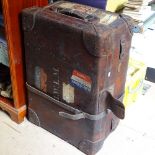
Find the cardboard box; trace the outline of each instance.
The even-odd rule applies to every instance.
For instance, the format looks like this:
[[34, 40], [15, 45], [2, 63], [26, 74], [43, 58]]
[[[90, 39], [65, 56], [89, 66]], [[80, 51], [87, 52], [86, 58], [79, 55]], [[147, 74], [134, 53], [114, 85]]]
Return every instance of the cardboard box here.
[[125, 87], [125, 95], [123, 103], [124, 103], [126, 107], [135, 102], [138, 98], [138, 97], [142, 92], [143, 86], [143, 82], [145, 77], [146, 71], [146, 65], [143, 63], [139, 61], [135, 60], [131, 58], [130, 57], [129, 64], [127, 75], [127, 79]]

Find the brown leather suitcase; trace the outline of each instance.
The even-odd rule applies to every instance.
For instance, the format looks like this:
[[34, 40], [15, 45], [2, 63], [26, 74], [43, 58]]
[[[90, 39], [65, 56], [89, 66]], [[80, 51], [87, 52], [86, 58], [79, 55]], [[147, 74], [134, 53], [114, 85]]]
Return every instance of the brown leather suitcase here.
[[108, 12], [104, 12], [98, 9], [74, 3], [61, 1], [42, 8], [36, 7], [25, 9], [22, 13], [26, 62], [26, 68], [28, 100], [28, 119], [35, 124], [42, 127], [65, 140], [87, 154], [95, 154], [102, 146], [105, 139], [116, 127], [118, 125], [119, 119], [123, 119], [125, 111], [124, 106], [121, 101], [124, 93], [124, 88], [131, 40], [132, 34], [126, 17], [116, 14]]

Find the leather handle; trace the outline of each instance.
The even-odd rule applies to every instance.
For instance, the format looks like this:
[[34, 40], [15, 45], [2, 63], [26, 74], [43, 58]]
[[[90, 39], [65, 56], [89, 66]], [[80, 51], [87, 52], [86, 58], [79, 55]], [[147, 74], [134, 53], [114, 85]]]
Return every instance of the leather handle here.
[[73, 11], [69, 9], [57, 9], [57, 13], [58, 12], [62, 14], [66, 15], [77, 18], [84, 20], [85, 20], [87, 16], [84, 16], [84, 15], [77, 12]]
[[89, 15], [84, 13], [82, 13], [78, 11], [70, 9], [66, 9], [58, 8], [54, 11], [68, 16], [69, 16], [77, 18], [83, 20], [87, 22], [90, 21], [88, 22], [93, 21], [95, 21], [99, 19], [98, 17], [97, 19], [97, 17], [93, 15]]

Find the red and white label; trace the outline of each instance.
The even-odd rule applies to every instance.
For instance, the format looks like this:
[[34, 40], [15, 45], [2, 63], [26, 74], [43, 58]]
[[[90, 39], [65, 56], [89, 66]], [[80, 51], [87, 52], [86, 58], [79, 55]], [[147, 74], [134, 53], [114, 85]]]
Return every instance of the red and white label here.
[[71, 77], [71, 84], [77, 87], [85, 90], [90, 92], [91, 91], [92, 81], [90, 77], [76, 70], [74, 70]]

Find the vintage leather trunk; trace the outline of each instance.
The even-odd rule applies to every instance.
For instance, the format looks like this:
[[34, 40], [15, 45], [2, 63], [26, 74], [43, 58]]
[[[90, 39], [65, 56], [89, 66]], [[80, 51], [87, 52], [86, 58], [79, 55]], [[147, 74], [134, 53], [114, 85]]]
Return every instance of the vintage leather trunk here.
[[95, 154], [102, 146], [105, 139], [116, 127], [120, 119], [123, 119], [125, 110], [123, 104], [121, 103], [124, 92], [124, 88], [131, 40], [132, 35], [126, 18], [114, 13], [104, 12], [98, 9], [74, 3], [61, 1], [42, 8], [36, 7], [25, 9], [22, 13], [26, 63], [26, 74], [28, 98], [28, 119], [35, 124], [42, 127], [65, 140], [87, 154]]

